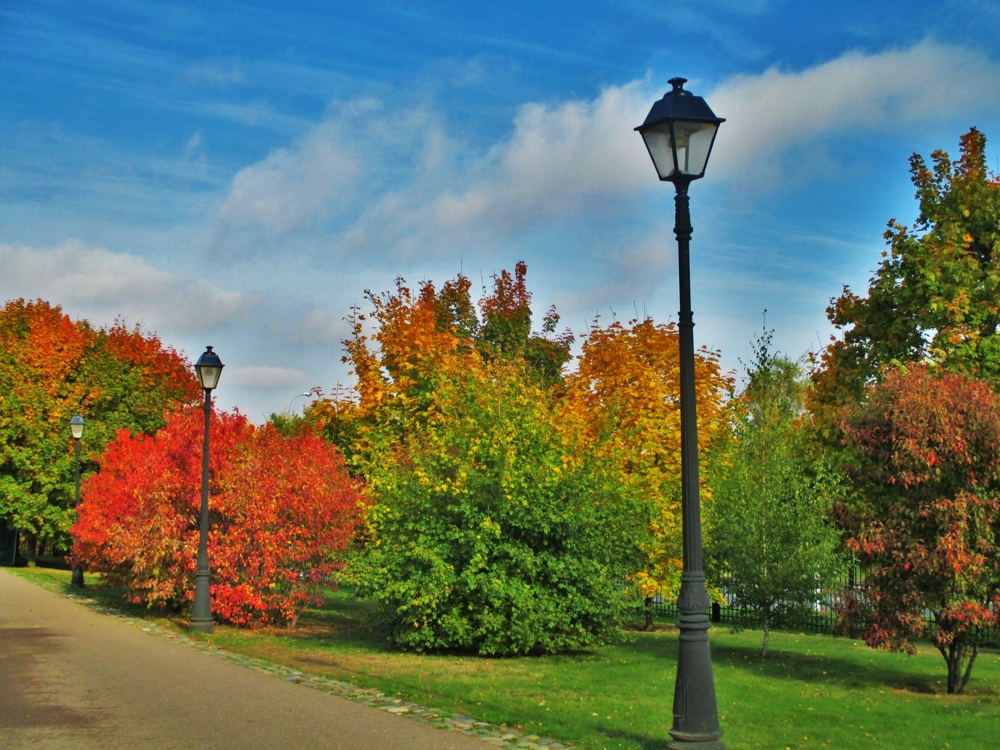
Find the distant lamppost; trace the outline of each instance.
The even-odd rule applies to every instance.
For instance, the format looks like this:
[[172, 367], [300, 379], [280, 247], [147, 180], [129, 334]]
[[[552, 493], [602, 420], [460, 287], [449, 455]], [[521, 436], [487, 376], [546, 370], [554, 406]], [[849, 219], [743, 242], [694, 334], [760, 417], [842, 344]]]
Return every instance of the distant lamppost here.
[[[70, 421], [70, 428], [75, 448], [75, 512], [77, 524], [80, 518], [80, 504], [81, 500], [80, 485], [80, 460], [81, 440], [83, 436], [85, 427], [85, 421], [81, 415], [77, 414]], [[72, 566], [71, 585], [80, 588], [84, 588], [84, 572], [74, 549]]]
[[718, 128], [725, 119], [716, 117], [705, 101], [683, 89], [685, 78], [674, 78], [669, 81], [673, 88], [654, 104], [643, 124], [634, 129], [641, 134], [661, 181], [671, 181], [675, 187], [675, 234], [678, 242], [680, 301], [681, 308], [679, 312], [681, 413], [683, 561], [683, 570], [678, 601], [679, 654], [673, 706], [672, 740], [667, 746], [674, 750], [723, 750], [712, 671], [708, 632], [711, 625], [707, 612], [710, 604], [705, 587], [702, 554], [694, 368], [693, 315], [691, 307], [689, 247], [692, 230], [689, 209], [688, 187], [690, 182], [703, 176]]
[[194, 366], [199, 381], [204, 391], [204, 425], [200, 521], [195, 593], [191, 629], [199, 632], [210, 633], [214, 632], [214, 621], [212, 616], [210, 594], [210, 577], [207, 547], [208, 525], [209, 448], [211, 408], [211, 391], [216, 388], [224, 365], [211, 346], [207, 346], [205, 351]]
[[292, 406], [293, 402], [301, 397], [307, 397], [313, 394], [310, 392], [302, 392], [304, 393], [297, 394], [290, 402], [288, 409], [289, 414], [291, 414]]

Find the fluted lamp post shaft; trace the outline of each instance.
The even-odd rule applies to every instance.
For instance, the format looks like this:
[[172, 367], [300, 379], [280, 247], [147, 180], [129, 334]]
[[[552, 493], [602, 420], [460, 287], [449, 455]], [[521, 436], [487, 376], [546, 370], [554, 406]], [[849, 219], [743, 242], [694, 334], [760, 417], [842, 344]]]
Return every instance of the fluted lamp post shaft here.
[[673, 750], [725, 750], [717, 709], [708, 633], [711, 623], [708, 615], [709, 603], [703, 572], [695, 385], [695, 369], [689, 247], [692, 231], [689, 208], [688, 188], [691, 182], [703, 176], [718, 128], [724, 120], [715, 116], [704, 100], [683, 89], [685, 79], [675, 78], [670, 81], [673, 89], [653, 105], [643, 125], [636, 128], [643, 138], [661, 181], [673, 182], [676, 190], [674, 231], [677, 239], [680, 298], [679, 325], [680, 343], [681, 437], [683, 567], [678, 604], [679, 647], [669, 748]]

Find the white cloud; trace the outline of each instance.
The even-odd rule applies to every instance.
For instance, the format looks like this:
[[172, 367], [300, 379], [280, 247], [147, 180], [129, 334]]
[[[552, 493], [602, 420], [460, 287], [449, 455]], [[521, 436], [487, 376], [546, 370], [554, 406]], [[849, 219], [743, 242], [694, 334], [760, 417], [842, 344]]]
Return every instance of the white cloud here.
[[278, 390], [299, 387], [305, 383], [306, 377], [300, 370], [273, 366], [247, 366], [249, 367], [235, 368], [224, 373], [228, 385], [256, 390]]
[[378, 100], [362, 99], [345, 103], [332, 102], [325, 118], [305, 136], [289, 147], [276, 150], [263, 160], [242, 170], [234, 177], [229, 194], [219, 213], [220, 238], [228, 234], [261, 231], [269, 238], [277, 238], [324, 222], [385, 191], [385, 184], [400, 183], [410, 185], [429, 174], [442, 172], [448, 146], [433, 114], [424, 107], [403, 112], [386, 113]]
[[778, 170], [792, 168], [783, 157], [792, 150], [818, 140], [876, 132], [886, 132], [894, 128], [976, 113], [988, 108], [995, 111], [1000, 100], [1000, 66], [985, 55], [966, 48], [926, 41], [906, 49], [871, 54], [849, 52], [829, 62], [796, 73], [773, 67], [758, 75], [736, 77], [722, 83], [707, 98], [716, 113], [729, 119], [721, 129], [710, 167], [714, 177], [738, 180], [759, 180], [763, 177], [776, 177]]
[[185, 146], [184, 151], [184, 160], [189, 159], [202, 144], [203, 140], [202, 136], [200, 132], [196, 132], [189, 140]]
[[[913, 123], [937, 121], [986, 108], [997, 110], [1000, 102], [1000, 66], [984, 54], [960, 47], [925, 41], [906, 49], [870, 54], [851, 51], [831, 61], [796, 73], [773, 67], [760, 74], [730, 78], [710, 91], [696, 89], [727, 122], [722, 126], [710, 168], [713, 180], [759, 181], [762, 175], [791, 169], [801, 176], [803, 165], [789, 163], [788, 154], [801, 158], [801, 148], [834, 138], [888, 130]], [[512, 138], [494, 148], [486, 175], [461, 192], [446, 192], [433, 201], [434, 217], [442, 230], [457, 225], [484, 225], [499, 231], [591, 209], [594, 197], [624, 196], [656, 185], [652, 167], [634, 127], [642, 121], [653, 101], [662, 94], [653, 92], [648, 81], [635, 81], [623, 86], [605, 88], [593, 101], [571, 101], [557, 105], [525, 104], [518, 113]], [[810, 166], [826, 171], [837, 166], [820, 146]]]
[[157, 269], [136, 256], [110, 252], [73, 239], [51, 248], [0, 245], [0, 265], [4, 270], [0, 283], [0, 293], [5, 299], [40, 297], [74, 312], [100, 316], [94, 323], [109, 322], [119, 315], [161, 331], [200, 332], [224, 326], [242, 316], [253, 306], [253, 300], [245, 294], [220, 289], [206, 281]]
[[[642, 80], [605, 88], [594, 99], [524, 104], [517, 112], [509, 135], [479, 155], [447, 136], [437, 117], [425, 107], [409, 109], [404, 122], [372, 99], [331, 105], [326, 117], [302, 140], [239, 172], [219, 217], [223, 225], [240, 228], [255, 227], [272, 239], [314, 225], [326, 244], [339, 254], [369, 259], [482, 251], [509, 238], [571, 221], [577, 225], [593, 219], [604, 225], [634, 215], [642, 192], [660, 189], [640, 138], [633, 130], [665, 87]], [[864, 153], [861, 146], [844, 164], [830, 153], [851, 153], [849, 140], [920, 122], [935, 122], [998, 107], [1000, 100], [1000, 66], [983, 53], [927, 40], [911, 47], [875, 53], [852, 52], [800, 72], [771, 68], [759, 74], [732, 77], [710, 90], [694, 81], [691, 87], [725, 118], [709, 169], [713, 180], [765, 190], [782, 176], [805, 180], [833, 173], [852, 174]]]
[[513, 136], [505, 143], [498, 145], [488, 159], [493, 162], [485, 177], [460, 193], [448, 191], [434, 202], [434, 216], [442, 227], [466, 226], [485, 222], [498, 229], [513, 229], [571, 212], [592, 197], [628, 193], [648, 182], [650, 166], [637, 136], [631, 129], [643, 119], [648, 100], [642, 84], [634, 82], [625, 86], [606, 88], [594, 101], [572, 101], [556, 106], [529, 104], [523, 106], [515, 119]]
[[280, 235], [303, 227], [318, 219], [331, 214], [336, 210], [336, 199], [353, 181], [358, 170], [357, 163], [340, 145], [336, 128], [330, 122], [319, 125], [298, 148], [277, 150], [261, 162], [241, 171], [234, 177], [230, 193], [220, 211], [219, 218], [230, 226], [258, 225], [270, 236]]

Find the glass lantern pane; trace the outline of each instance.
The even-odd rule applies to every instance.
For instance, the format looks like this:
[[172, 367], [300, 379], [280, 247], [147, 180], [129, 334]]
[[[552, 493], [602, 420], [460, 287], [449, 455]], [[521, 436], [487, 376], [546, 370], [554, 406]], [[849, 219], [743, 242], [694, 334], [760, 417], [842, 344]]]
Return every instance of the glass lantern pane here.
[[677, 152], [679, 170], [681, 174], [696, 176], [704, 172], [717, 125], [713, 123], [682, 121], [678, 121], [673, 124], [677, 140]]
[[196, 366], [197, 375], [203, 389], [213, 389], [217, 387], [222, 368], [213, 366]]
[[665, 121], [646, 130], [641, 134], [644, 140], [658, 174], [662, 178], [666, 178], [674, 173], [674, 163], [670, 140], [669, 126]]

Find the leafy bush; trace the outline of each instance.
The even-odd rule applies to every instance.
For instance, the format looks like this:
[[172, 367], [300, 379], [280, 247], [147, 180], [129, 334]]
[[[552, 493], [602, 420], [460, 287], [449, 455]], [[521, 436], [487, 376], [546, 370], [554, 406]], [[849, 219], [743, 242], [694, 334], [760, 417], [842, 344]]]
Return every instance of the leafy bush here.
[[370, 542], [352, 570], [361, 594], [379, 601], [390, 638], [399, 647], [421, 651], [452, 648], [493, 655], [553, 652], [611, 642], [619, 637], [618, 625], [628, 603], [622, 580], [640, 564], [640, 545], [649, 526], [641, 504], [629, 499], [602, 462], [580, 452], [573, 430], [558, 422], [547, 390], [519, 364], [496, 361], [488, 366], [472, 351], [462, 367], [436, 372], [433, 401], [421, 430], [409, 431], [398, 441], [399, 422], [409, 418], [403, 409], [390, 413], [366, 435], [369, 449], [364, 468], [376, 500], [369, 518]]
[[421, 651], [452, 648], [492, 655], [558, 651], [615, 640], [627, 601], [623, 583], [641, 564], [638, 553], [648, 534], [649, 519], [631, 486], [616, 480], [621, 457], [586, 437], [579, 411], [558, 408], [565, 389], [561, 367], [570, 357], [571, 334], [554, 335], [559, 319], [553, 308], [545, 315], [541, 333], [531, 333], [530, 295], [525, 286], [526, 267], [520, 262], [513, 273], [494, 275], [494, 290], [480, 301], [481, 320], [469, 296], [470, 281], [462, 275], [438, 289], [426, 281], [414, 295], [400, 278], [394, 293], [369, 295], [375, 332], [363, 334], [364, 316], [355, 311], [353, 337], [344, 344], [358, 380], [356, 401], [339, 396], [314, 403], [306, 414], [351, 457], [352, 468], [370, 483], [372, 504], [364, 549], [351, 566], [358, 593], [381, 602], [381, 619], [396, 646]]

